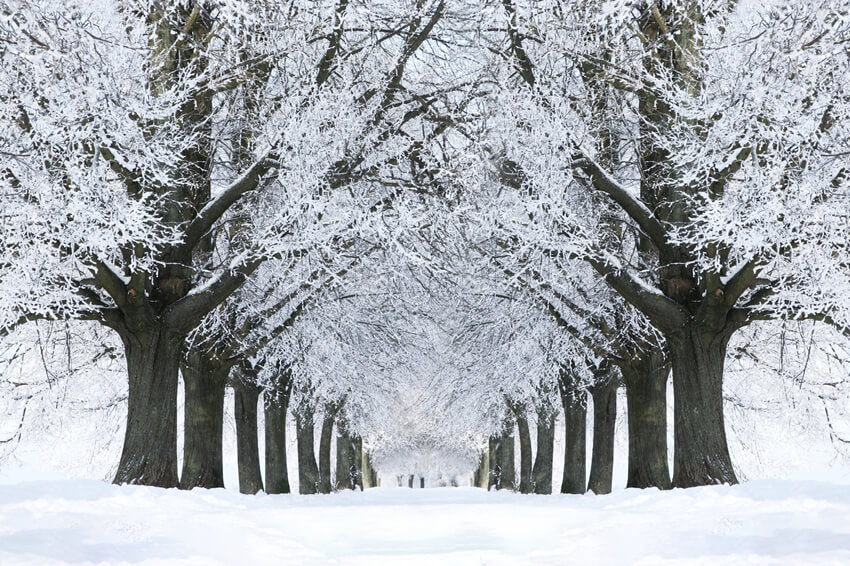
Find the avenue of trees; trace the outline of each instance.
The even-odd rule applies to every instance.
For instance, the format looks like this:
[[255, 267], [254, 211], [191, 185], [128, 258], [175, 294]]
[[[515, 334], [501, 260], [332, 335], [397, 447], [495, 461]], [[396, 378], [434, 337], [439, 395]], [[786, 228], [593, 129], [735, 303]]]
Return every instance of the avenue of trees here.
[[[231, 390], [241, 492], [290, 493], [287, 423], [294, 423], [299, 491], [310, 493], [375, 486], [379, 469], [413, 486], [414, 476], [452, 483], [473, 469], [475, 486], [550, 494], [555, 459], [564, 458], [561, 493], [611, 492], [618, 391], [625, 390], [629, 488], [687, 487], [739, 481], [729, 447], [727, 410], [739, 399], [723, 385], [730, 370], [750, 377], [757, 392], [760, 370], [803, 385], [807, 371], [839, 371], [805, 385], [822, 406], [829, 439], [840, 448], [850, 444], [846, 421], [850, 358], [850, 11], [841, 0], [589, 0], [196, 0], [0, 0], [0, 385], [4, 400], [0, 444], [11, 446], [46, 413], [26, 413], [34, 398], [81, 372], [124, 383], [124, 393], [101, 399], [94, 378], [91, 399], [98, 412], [126, 407], [122, 449], [113, 481], [164, 487], [224, 487], [223, 444], [227, 391]], [[182, 469], [178, 469], [178, 390], [183, 383]], [[41, 385], [31, 376], [36, 357], [48, 377]], [[554, 454], [558, 422], [563, 426], [564, 454]], [[672, 421], [668, 422], [668, 381], [672, 380]]]

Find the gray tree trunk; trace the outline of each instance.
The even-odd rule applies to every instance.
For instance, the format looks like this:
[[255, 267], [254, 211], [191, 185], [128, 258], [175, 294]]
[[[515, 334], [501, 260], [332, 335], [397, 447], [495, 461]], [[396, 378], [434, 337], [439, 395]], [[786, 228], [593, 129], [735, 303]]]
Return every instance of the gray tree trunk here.
[[361, 469], [362, 481], [362, 486], [364, 490], [368, 488], [376, 487], [377, 483], [376, 474], [372, 467], [370, 455], [364, 448], [362, 451], [362, 465]]
[[237, 461], [240, 492], [244, 494], [254, 494], [263, 490], [263, 484], [261, 476], [259, 458], [257, 409], [260, 389], [254, 382], [245, 380], [238, 377], [233, 380], [234, 398], [234, 408], [237, 438]]
[[546, 408], [537, 410], [537, 450], [532, 473], [533, 477], [533, 492], [540, 494], [552, 494], [552, 484], [554, 449], [554, 429], [556, 414]]
[[607, 494], [611, 492], [612, 486], [616, 413], [616, 401], [618, 385], [618, 380], [612, 376], [602, 381], [593, 385], [590, 390], [593, 399], [594, 415], [593, 442], [590, 475], [587, 488], [597, 494]]
[[490, 458], [489, 453], [489, 442], [488, 447], [482, 453], [475, 478], [475, 486], [487, 490], [489, 485], [489, 462]]
[[337, 431], [338, 429], [336, 448], [336, 489], [340, 490], [349, 489], [354, 490], [360, 482], [359, 475], [359, 466], [354, 463], [357, 461], [357, 441], [347, 434], [344, 426], [338, 422]]
[[291, 375], [288, 369], [282, 369], [278, 374], [272, 387], [264, 392], [265, 436], [265, 485], [267, 493], [274, 494], [284, 494], [292, 492], [288, 477], [286, 432], [286, 419], [291, 391]]
[[730, 458], [724, 424], [722, 387], [724, 364], [728, 342], [731, 332], [716, 334], [702, 330], [697, 324], [690, 324], [679, 335], [666, 336], [673, 369], [674, 401], [674, 459], [673, 486], [681, 488], [724, 483], [735, 484], [737, 480]]
[[314, 494], [318, 492], [319, 486], [319, 472], [314, 449], [314, 426], [313, 411], [311, 407], [302, 406], [299, 410], [295, 411], [296, 421], [299, 482], [299, 494]]
[[177, 408], [178, 372], [182, 354], [183, 338], [154, 325], [139, 332], [132, 332], [127, 329], [119, 332], [124, 345], [129, 380], [127, 424], [122, 452], [114, 483], [119, 484], [127, 483], [163, 487], [178, 487], [177, 444]]
[[533, 485], [532, 468], [532, 447], [528, 422], [524, 411], [521, 407], [515, 412], [520, 446], [520, 476], [519, 491], [524, 494], [531, 493]]
[[514, 422], [511, 420], [506, 423], [504, 434], [500, 437], [498, 460], [500, 469], [499, 478], [498, 489], [508, 489], [512, 490], [516, 489], [515, 454], [515, 440], [513, 434], [513, 430]]
[[217, 361], [207, 352], [200, 349], [193, 349], [188, 353], [186, 361], [181, 366], [184, 383], [185, 398], [184, 409], [184, 454], [180, 485], [180, 489], [205, 488], [224, 488], [222, 455], [223, 447], [223, 422], [225, 387], [231, 366]]
[[640, 354], [628, 363], [620, 365], [626, 389], [628, 417], [628, 471], [627, 488], [649, 488], [670, 489], [672, 485], [669, 471], [667, 445], [667, 380], [670, 368], [664, 359], [664, 353], [657, 349], [650, 352]]
[[561, 493], [581, 494], [586, 492], [586, 421], [587, 417], [586, 392], [578, 387], [577, 383], [568, 372], [562, 372], [559, 385], [565, 417], [565, 461], [561, 489]]
[[331, 449], [335, 419], [337, 409], [331, 405], [327, 405], [325, 408], [322, 425], [319, 448], [319, 474], [318, 489], [319, 493], [327, 494], [332, 492], [331, 463]]

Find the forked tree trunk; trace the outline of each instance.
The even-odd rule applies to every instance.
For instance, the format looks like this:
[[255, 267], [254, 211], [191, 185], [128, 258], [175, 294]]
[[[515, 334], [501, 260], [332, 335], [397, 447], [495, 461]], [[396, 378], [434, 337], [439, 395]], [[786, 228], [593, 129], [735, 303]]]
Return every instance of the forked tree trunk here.
[[124, 345], [129, 381], [127, 421], [123, 448], [114, 483], [119, 484], [127, 483], [163, 487], [178, 487], [177, 444], [177, 408], [178, 374], [184, 341], [183, 337], [152, 325], [141, 332], [132, 332], [126, 329], [119, 332]]
[[314, 424], [312, 408], [304, 407], [295, 412], [296, 418], [297, 442], [299, 481], [299, 494], [313, 494], [318, 493], [319, 473], [314, 450]]
[[499, 489], [508, 489], [512, 490], [516, 488], [515, 453], [513, 430], [513, 423], [511, 420], [510, 425], [510, 429], [507, 428], [501, 438], [499, 445], [499, 449], [498, 460], [500, 469], [499, 482], [496, 487]]
[[533, 468], [533, 492], [540, 494], [552, 494], [552, 483], [554, 448], [554, 427], [556, 414], [545, 408], [537, 410], [537, 450]]
[[736, 485], [737, 479], [730, 459], [724, 424], [722, 386], [725, 357], [730, 333], [714, 334], [702, 331], [696, 324], [690, 324], [681, 333], [666, 337], [673, 370], [674, 400], [674, 461], [673, 486], [681, 488], [724, 483]]
[[288, 372], [284, 371], [275, 384], [274, 390], [267, 389], [264, 393], [265, 439], [265, 484], [267, 493], [274, 494], [285, 494], [291, 491], [288, 476], [286, 436], [286, 419], [291, 389]]
[[611, 492], [612, 486], [616, 413], [616, 401], [618, 385], [617, 379], [610, 377], [604, 381], [596, 384], [590, 389], [593, 401], [594, 412], [593, 439], [590, 475], [588, 482], [588, 490], [598, 494], [607, 494]]
[[332, 489], [331, 476], [331, 449], [336, 411], [332, 406], [326, 406], [323, 419], [319, 447], [319, 474], [318, 489], [319, 493], [326, 494], [331, 493]]
[[518, 431], [520, 447], [520, 478], [519, 489], [520, 493], [526, 494], [532, 492], [533, 479], [532, 474], [532, 448], [528, 423], [527, 418], [523, 410], [516, 411], [516, 420]]
[[628, 425], [628, 488], [651, 488], [668, 489], [672, 487], [669, 471], [667, 447], [667, 380], [670, 368], [665, 362], [663, 352], [657, 349], [647, 353], [642, 353], [628, 363], [621, 366], [627, 397]]
[[244, 494], [254, 494], [264, 489], [260, 469], [259, 457], [257, 409], [260, 389], [255, 383], [238, 378], [233, 380], [234, 398], [234, 406], [237, 440], [237, 463], [240, 492]]
[[181, 366], [184, 383], [185, 398], [184, 409], [184, 456], [180, 484], [180, 489], [205, 488], [224, 488], [222, 455], [223, 447], [223, 422], [225, 387], [231, 366], [213, 359], [210, 354], [202, 350], [194, 349], [188, 353], [186, 361]]
[[587, 417], [586, 398], [586, 392], [582, 389], [572, 379], [561, 384], [562, 401], [565, 417], [565, 459], [561, 489], [561, 493], [578, 494], [586, 493], [586, 421]]

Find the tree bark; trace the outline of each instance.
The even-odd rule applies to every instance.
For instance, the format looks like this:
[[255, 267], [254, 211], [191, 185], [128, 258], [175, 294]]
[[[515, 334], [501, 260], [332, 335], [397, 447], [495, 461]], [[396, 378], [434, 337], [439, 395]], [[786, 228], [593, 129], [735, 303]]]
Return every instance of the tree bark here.
[[326, 494], [331, 493], [332, 489], [331, 474], [331, 449], [336, 412], [336, 408], [328, 404], [325, 408], [320, 437], [319, 452], [319, 474], [318, 489], [319, 493]]
[[670, 489], [672, 485], [669, 472], [667, 446], [667, 404], [666, 400], [667, 380], [670, 368], [664, 359], [664, 352], [658, 349], [645, 353], [641, 353], [628, 363], [621, 365], [626, 390], [628, 418], [628, 488], [649, 488]]
[[277, 374], [273, 389], [266, 389], [264, 394], [265, 434], [265, 483], [267, 494], [285, 494], [291, 492], [288, 476], [286, 434], [286, 419], [291, 391], [291, 376], [287, 368]]
[[478, 468], [475, 475], [475, 486], [487, 490], [489, 485], [489, 462], [490, 458], [489, 453], [489, 441], [487, 447], [483, 452], [481, 456]]
[[364, 490], [368, 488], [376, 487], [377, 483], [376, 478], [376, 474], [372, 467], [371, 458], [367, 450], [362, 449], [362, 459], [361, 472], [362, 486]]
[[552, 483], [554, 448], [554, 427], [556, 414], [545, 408], [537, 410], [537, 450], [533, 468], [533, 492], [540, 494], [552, 494]]
[[314, 450], [314, 430], [313, 409], [305, 406], [295, 412], [296, 418], [299, 483], [299, 494], [317, 494], [319, 481], [319, 473]]
[[237, 378], [233, 380], [233, 384], [235, 404], [234, 408], [236, 425], [237, 441], [237, 460], [240, 492], [244, 494], [254, 494], [264, 489], [260, 470], [259, 457], [257, 411], [260, 389], [253, 381], [249, 381], [250, 377], [246, 376], [245, 379]]
[[489, 472], [488, 477], [488, 490], [495, 488], [499, 485], [501, 470], [498, 458], [499, 454], [501, 437], [495, 436], [490, 436], [488, 443], [488, 457], [489, 455], [488, 468]]
[[355, 464], [357, 457], [357, 448], [355, 439], [348, 435], [343, 426], [338, 423], [338, 432], [336, 444], [336, 488], [339, 490], [347, 489], [354, 490], [359, 483], [359, 472], [358, 468]]
[[184, 456], [180, 484], [180, 489], [205, 488], [223, 488], [223, 422], [225, 386], [231, 366], [214, 359], [211, 354], [200, 349], [192, 349], [181, 367], [184, 383], [185, 396], [184, 413]]
[[139, 333], [128, 330], [118, 331], [124, 345], [129, 381], [127, 425], [121, 457], [113, 484], [127, 483], [162, 487], [178, 487], [177, 454], [177, 408], [178, 374], [184, 341], [182, 337], [153, 324]]
[[528, 421], [523, 409], [516, 410], [516, 421], [518, 430], [520, 445], [520, 480], [519, 489], [520, 493], [526, 494], [532, 492], [532, 449]]
[[497, 485], [497, 489], [508, 489], [513, 490], [516, 488], [515, 455], [515, 442], [513, 434], [513, 429], [514, 423], [510, 420], [508, 426], [507, 424], [499, 443], [498, 464], [500, 468], [499, 481]]
[[737, 481], [730, 458], [724, 424], [722, 386], [724, 364], [730, 332], [716, 334], [700, 329], [698, 324], [690, 324], [679, 333], [666, 337], [673, 370], [674, 400], [674, 461], [673, 486], [681, 488], [724, 483], [736, 485]]
[[590, 475], [587, 489], [597, 494], [607, 494], [611, 492], [612, 486], [616, 413], [616, 400], [618, 385], [618, 380], [612, 376], [595, 384], [590, 389], [593, 401], [594, 411], [593, 440]]
[[571, 376], [564, 372], [559, 383], [565, 417], [565, 461], [561, 489], [561, 493], [579, 494], [586, 493], [586, 421], [587, 417], [586, 398], [586, 393]]

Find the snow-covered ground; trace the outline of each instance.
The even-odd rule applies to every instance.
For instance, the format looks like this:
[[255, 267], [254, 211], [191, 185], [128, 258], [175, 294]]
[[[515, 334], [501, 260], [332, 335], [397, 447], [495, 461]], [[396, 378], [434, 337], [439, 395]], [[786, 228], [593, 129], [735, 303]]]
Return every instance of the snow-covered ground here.
[[833, 564], [850, 565], [850, 478], [829, 481], [757, 480], [736, 487], [720, 486], [662, 493], [654, 490], [620, 490], [609, 496], [527, 496], [469, 488], [408, 489], [384, 488], [322, 496], [244, 496], [225, 490], [184, 492], [132, 486], [118, 487], [91, 480], [41, 481], [0, 485], [0, 564], [37, 566], [99, 564], [192, 565], [374, 565], [663, 564]]

